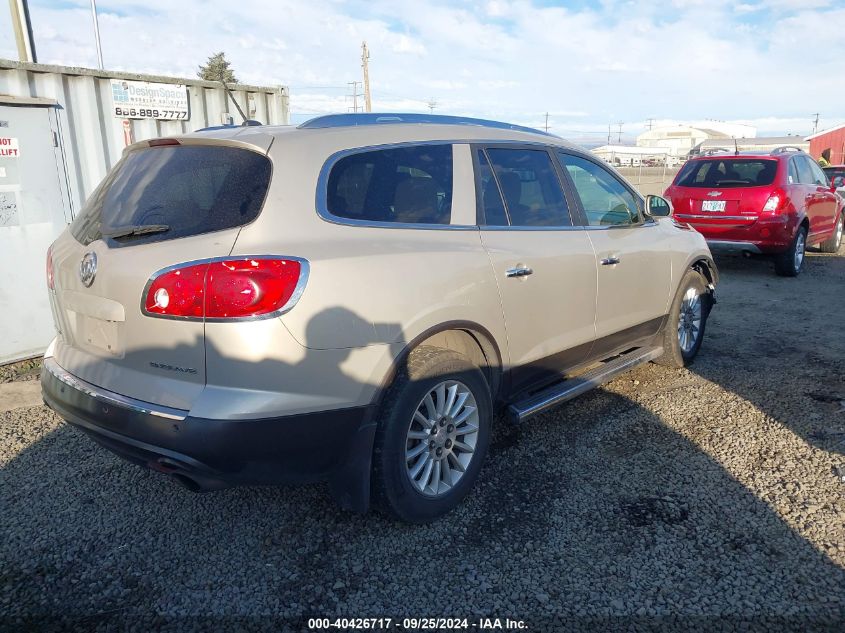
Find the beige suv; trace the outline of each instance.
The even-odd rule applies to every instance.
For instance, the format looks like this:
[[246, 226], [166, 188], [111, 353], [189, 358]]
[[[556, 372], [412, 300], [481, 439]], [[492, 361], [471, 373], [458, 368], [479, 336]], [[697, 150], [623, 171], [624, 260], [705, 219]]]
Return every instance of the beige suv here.
[[326, 480], [342, 506], [364, 512], [371, 500], [406, 521], [426, 522], [454, 508], [474, 485], [486, 453], [496, 410], [516, 424], [648, 360], [683, 367], [699, 352], [718, 274], [702, 236], [669, 217], [669, 204], [659, 197], [642, 198], [618, 174], [585, 151], [543, 132], [495, 122], [439, 116], [357, 114], [320, 117], [297, 127], [225, 127], [132, 145], [48, 253], [47, 274], [58, 335], [46, 354], [42, 388], [47, 404], [102, 445], [129, 460], [165, 473], [195, 491], [234, 485]]

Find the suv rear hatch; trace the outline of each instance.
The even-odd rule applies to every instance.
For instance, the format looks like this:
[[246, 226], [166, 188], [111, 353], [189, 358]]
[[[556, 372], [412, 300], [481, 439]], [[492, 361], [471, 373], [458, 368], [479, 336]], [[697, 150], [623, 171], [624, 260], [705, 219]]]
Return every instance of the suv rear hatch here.
[[726, 228], [736, 228], [753, 224], [761, 213], [770, 195], [777, 171], [777, 159], [746, 158], [733, 156], [727, 157], [716, 157], [688, 162], [679, 173], [669, 192], [677, 217], [698, 225]]
[[59, 337], [53, 353], [60, 366], [85, 381], [129, 397], [174, 408], [188, 409], [205, 384], [204, 319], [147, 317], [141, 313], [148, 282], [156, 272], [181, 263], [229, 255], [241, 228], [259, 215], [270, 183], [271, 167], [266, 148], [198, 137], [138, 144], [129, 149], [90, 198], [68, 230], [52, 246], [48, 259], [53, 281], [51, 299]]

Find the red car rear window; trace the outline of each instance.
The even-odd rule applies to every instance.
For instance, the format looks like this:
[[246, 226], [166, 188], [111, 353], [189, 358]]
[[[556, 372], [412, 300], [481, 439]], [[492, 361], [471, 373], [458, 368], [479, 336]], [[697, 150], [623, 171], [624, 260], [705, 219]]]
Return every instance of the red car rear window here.
[[677, 177], [676, 185], [684, 187], [719, 188], [729, 188], [771, 185], [774, 181], [777, 170], [777, 161], [761, 159], [725, 158], [715, 158], [703, 160], [695, 160], [687, 163]]

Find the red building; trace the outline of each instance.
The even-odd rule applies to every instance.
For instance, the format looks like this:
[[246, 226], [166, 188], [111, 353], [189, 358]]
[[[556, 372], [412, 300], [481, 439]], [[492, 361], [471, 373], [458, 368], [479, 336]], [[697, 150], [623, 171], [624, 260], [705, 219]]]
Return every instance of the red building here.
[[825, 150], [830, 150], [830, 156], [829, 160], [832, 165], [840, 165], [845, 164], [845, 124], [813, 134], [805, 139], [810, 142], [810, 147], [809, 152], [814, 159], [818, 160]]

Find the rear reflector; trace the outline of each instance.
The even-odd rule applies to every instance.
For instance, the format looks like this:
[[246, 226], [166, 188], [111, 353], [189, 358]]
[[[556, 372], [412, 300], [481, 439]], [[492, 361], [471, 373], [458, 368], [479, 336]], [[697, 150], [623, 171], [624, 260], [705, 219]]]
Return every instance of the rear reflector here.
[[148, 283], [144, 298], [144, 314], [172, 318], [221, 320], [267, 317], [282, 313], [293, 307], [307, 282], [308, 264], [304, 260], [292, 258], [253, 257], [222, 259], [193, 264], [189, 263], [159, 272]]

